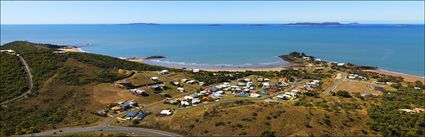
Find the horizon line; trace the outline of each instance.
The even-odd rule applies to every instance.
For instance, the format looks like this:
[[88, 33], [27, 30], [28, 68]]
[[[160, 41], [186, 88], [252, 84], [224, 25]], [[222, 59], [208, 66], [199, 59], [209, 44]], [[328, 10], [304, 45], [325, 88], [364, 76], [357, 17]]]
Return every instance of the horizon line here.
[[327, 22], [310, 22], [306, 21], [304, 22], [297, 22], [277, 23], [147, 23], [143, 22], [127, 23], [27, 23], [29, 24], [23, 23], [5, 23], [7, 24], [0, 23], [0, 25], [285, 25], [293, 23], [339, 23], [342, 25], [425, 25], [425, 21], [424, 23], [389, 23], [391, 22], [383, 23], [371, 23], [351, 22], [348, 23], [331, 21]]

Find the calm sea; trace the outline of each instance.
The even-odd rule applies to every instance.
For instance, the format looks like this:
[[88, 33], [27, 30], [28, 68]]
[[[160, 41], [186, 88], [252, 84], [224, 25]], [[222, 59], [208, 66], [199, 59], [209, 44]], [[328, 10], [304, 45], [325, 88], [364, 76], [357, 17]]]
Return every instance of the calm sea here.
[[272, 25], [178, 25], [140, 25], [1, 25], [1, 44], [17, 40], [24, 40], [34, 42], [48, 43], [80, 46], [85, 51], [119, 57], [145, 57], [155, 55], [160, 55], [168, 57], [161, 60], [151, 60], [149, 63], [171, 66], [215, 68], [244, 68], [267, 67], [285, 65], [277, 56], [294, 51], [304, 52], [325, 60], [375, 66], [391, 71], [395, 71], [424, 77], [424, 25], [354, 25], [332, 26], [298, 26]]

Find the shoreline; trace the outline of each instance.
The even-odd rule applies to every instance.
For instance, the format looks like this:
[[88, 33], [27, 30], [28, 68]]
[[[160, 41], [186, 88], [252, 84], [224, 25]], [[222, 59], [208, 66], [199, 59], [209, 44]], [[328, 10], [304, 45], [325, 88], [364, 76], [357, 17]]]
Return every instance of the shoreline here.
[[80, 48], [76, 47], [61, 47], [63, 48], [58, 48], [55, 50], [66, 52], [87, 52], [85, 51]]
[[[195, 67], [181, 67], [173, 66], [161, 65], [149, 63], [145, 61], [150, 59], [142, 58], [136, 58], [132, 57], [134, 58], [121, 58], [129, 61], [148, 64], [161, 66], [179, 69], [187, 68], [185, 69], [196, 69], [213, 72], [223, 71], [232, 72], [236, 72], [257, 71], [279, 71], [284, 70], [295, 67], [299, 67], [301, 65], [300, 64], [288, 62], [289, 64], [287, 65], [274, 66], [270, 67], [249, 68], [228, 68], [230, 69], [222, 68], [215, 68]], [[399, 76], [403, 77], [406, 81], [414, 82], [418, 80], [424, 82], [425, 82], [425, 77], [408, 74], [400, 72], [396, 72], [383, 69], [377, 69], [375, 70], [365, 70], [363, 71], [374, 72], [386, 75]], [[76, 47], [65, 47], [63, 48], [59, 48], [56, 50], [67, 52], [86, 52], [80, 48]]]
[[405, 81], [413, 82], [418, 81], [425, 82], [425, 77], [413, 75], [400, 72], [391, 71], [383, 69], [378, 69], [374, 70], [363, 70], [369, 72], [373, 72], [381, 74], [395, 76], [399, 76], [403, 77]]

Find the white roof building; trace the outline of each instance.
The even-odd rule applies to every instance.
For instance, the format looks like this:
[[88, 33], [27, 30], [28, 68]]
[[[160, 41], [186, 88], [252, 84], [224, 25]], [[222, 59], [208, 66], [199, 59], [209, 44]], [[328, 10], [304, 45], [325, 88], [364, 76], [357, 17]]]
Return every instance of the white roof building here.
[[170, 110], [162, 110], [160, 113], [160, 115], [167, 115], [167, 116], [172, 114], [172, 111]]
[[255, 93], [251, 93], [250, 96], [251, 97], [257, 98], [261, 96], [260, 94]]
[[159, 77], [152, 77], [149, 79], [154, 80], [159, 80]]
[[177, 90], [181, 92], [185, 92], [185, 89], [181, 87], [178, 87]]
[[161, 69], [160, 74], [168, 74], [169, 72], [169, 70], [162, 70]]
[[201, 71], [198, 69], [194, 69], [193, 68], [192, 72], [196, 73]]

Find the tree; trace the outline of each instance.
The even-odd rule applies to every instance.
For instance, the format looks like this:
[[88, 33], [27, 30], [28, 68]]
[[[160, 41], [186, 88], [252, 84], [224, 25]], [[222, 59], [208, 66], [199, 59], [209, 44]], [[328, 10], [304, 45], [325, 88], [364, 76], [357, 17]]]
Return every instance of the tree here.
[[275, 132], [273, 131], [265, 131], [261, 133], [260, 137], [276, 137], [275, 134]]
[[340, 90], [336, 92], [336, 95], [340, 97], [351, 98], [351, 96], [348, 92], [343, 90]]

